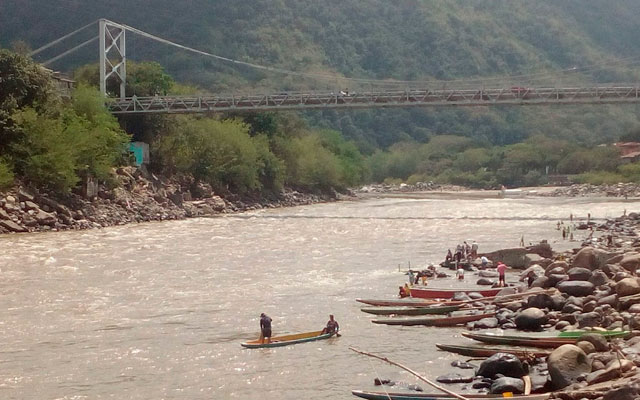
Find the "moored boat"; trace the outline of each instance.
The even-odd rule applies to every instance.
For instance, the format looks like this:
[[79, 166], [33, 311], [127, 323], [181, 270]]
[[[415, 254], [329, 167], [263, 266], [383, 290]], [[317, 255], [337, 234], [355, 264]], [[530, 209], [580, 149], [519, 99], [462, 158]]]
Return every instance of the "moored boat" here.
[[497, 295], [503, 288], [481, 289], [482, 288], [474, 289], [445, 289], [431, 288], [412, 286], [410, 292], [410, 296], [414, 298], [435, 299], [439, 298], [442, 299], [451, 299], [455, 294], [461, 292], [466, 294], [475, 292], [480, 294], [485, 297], [492, 297]]
[[331, 333], [322, 333], [322, 331], [312, 331], [314, 332], [309, 332], [272, 337], [270, 343], [264, 343], [259, 339], [243, 343], [241, 343], [241, 346], [247, 348], [265, 348], [286, 346], [296, 344], [313, 341], [327, 339], [331, 338], [335, 334]]
[[589, 333], [599, 333], [611, 338], [628, 336], [631, 333], [627, 331], [608, 331], [604, 332], [598, 331], [573, 331], [571, 332], [564, 332], [557, 336], [527, 336], [507, 335], [492, 333], [460, 332], [463, 336], [485, 343], [516, 346], [526, 346], [546, 348], [555, 348], [565, 344], [575, 344], [581, 335]]
[[551, 351], [536, 349], [514, 348], [505, 347], [503, 348], [494, 347], [474, 346], [448, 345], [444, 344], [435, 344], [439, 349], [450, 352], [470, 357], [489, 357], [497, 353], [507, 353], [512, 354], [520, 358], [529, 358], [527, 357], [543, 358], [547, 357], [551, 352]]
[[460, 304], [460, 301], [449, 301], [445, 302], [434, 300], [428, 300], [415, 298], [395, 299], [361, 299], [359, 298], [355, 301], [366, 304], [374, 306], [395, 307], [427, 307], [435, 305], [453, 305]]
[[379, 315], [414, 315], [412, 316], [420, 315], [441, 314], [445, 314], [459, 310], [462, 306], [455, 305], [450, 306], [443, 306], [421, 307], [373, 307], [361, 308], [361, 311], [372, 314]]
[[[352, 394], [358, 397], [370, 400], [451, 400], [456, 398], [447, 394], [408, 393], [387, 392], [385, 391], [375, 392], [369, 391], [353, 390]], [[551, 394], [535, 394], [533, 395], [517, 395], [508, 398], [514, 400], [548, 400]], [[505, 398], [501, 395], [466, 394], [465, 394], [464, 397], [472, 399], [498, 399]]]
[[465, 315], [455, 316], [450, 316], [434, 318], [392, 318], [372, 320], [373, 323], [391, 325], [414, 326], [419, 325], [426, 326], [445, 327], [458, 325], [480, 320], [481, 319], [495, 316], [495, 313], [488, 313], [484, 314]]

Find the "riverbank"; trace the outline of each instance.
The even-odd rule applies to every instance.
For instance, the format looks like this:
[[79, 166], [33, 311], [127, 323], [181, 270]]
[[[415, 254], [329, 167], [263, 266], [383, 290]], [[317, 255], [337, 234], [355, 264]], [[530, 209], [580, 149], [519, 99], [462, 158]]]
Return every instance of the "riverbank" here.
[[123, 167], [116, 170], [117, 187], [110, 189], [105, 186], [100, 186], [95, 197], [88, 199], [76, 194], [70, 194], [64, 197], [54, 196], [24, 187], [17, 187], [0, 195], [0, 234], [46, 231], [80, 230], [153, 221], [180, 220], [186, 218], [212, 216], [265, 208], [277, 208], [311, 204], [337, 200], [341, 195], [335, 192], [322, 194], [304, 193], [291, 189], [285, 189], [279, 195], [268, 198], [228, 194], [224, 196], [216, 194], [209, 184], [196, 183], [187, 177], [170, 179], [157, 176], [132, 167]]

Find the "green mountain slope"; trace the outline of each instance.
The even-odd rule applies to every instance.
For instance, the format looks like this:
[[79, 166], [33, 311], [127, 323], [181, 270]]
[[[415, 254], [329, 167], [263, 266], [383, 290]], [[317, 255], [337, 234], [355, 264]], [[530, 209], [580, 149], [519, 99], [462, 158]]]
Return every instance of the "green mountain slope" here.
[[[30, 0], [26, 6], [23, 1], [9, 0], [0, 3], [0, 45], [9, 46], [12, 41], [22, 39], [35, 48], [97, 18], [106, 17], [184, 44], [232, 58], [299, 71], [334, 74], [334, 78], [319, 80], [288, 76], [254, 70], [200, 57], [129, 35], [128, 50], [132, 59], [152, 59], [159, 62], [180, 81], [196, 84], [206, 91], [239, 91], [337, 89], [348, 87], [352, 91], [383, 87], [391, 81], [429, 81], [394, 83], [394, 87], [417, 86], [557, 86], [617, 82], [635, 82], [640, 80], [640, 43], [637, 39], [637, 17], [640, 13], [640, 2], [632, 0], [538, 0], [534, 1], [514, 0], [328, 0], [320, 2], [309, 0], [236, 1], [226, 0], [146, 0], [128, 1]], [[308, 113], [308, 118], [318, 125], [338, 128], [367, 150], [387, 146], [399, 140], [413, 139], [423, 141], [436, 134], [447, 133], [460, 134], [493, 143], [513, 143], [538, 132], [593, 143], [613, 140], [623, 133], [640, 126], [636, 106], [525, 109], [439, 110], [435, 109], [344, 112], [328, 111]], [[97, 50], [92, 48], [53, 64], [57, 69], [69, 69], [88, 62], [95, 62]], [[58, 47], [41, 56], [43, 60], [64, 50]], [[378, 80], [373, 82], [351, 81], [344, 77]], [[88, 38], [96, 32], [87, 32], [83, 38]]]

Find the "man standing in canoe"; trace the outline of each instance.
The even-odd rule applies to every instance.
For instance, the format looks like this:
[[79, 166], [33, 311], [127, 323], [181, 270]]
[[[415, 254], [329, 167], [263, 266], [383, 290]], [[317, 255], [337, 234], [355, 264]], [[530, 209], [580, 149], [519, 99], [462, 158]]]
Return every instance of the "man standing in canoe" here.
[[326, 327], [322, 330], [322, 334], [330, 333], [333, 334], [338, 335], [339, 327], [339, 326], [338, 322], [334, 319], [334, 315], [330, 314], [332, 315], [329, 315], [329, 320], [326, 325]]
[[272, 319], [262, 312], [260, 318], [261, 337], [261, 341], [264, 345], [266, 338], [267, 340], [266, 344], [267, 343], [271, 343], [271, 336], [272, 334], [271, 329], [271, 325]]
[[500, 262], [499, 262], [496, 269], [499, 274], [499, 281], [498, 286], [500, 287], [504, 287], [506, 286], [506, 282], [505, 277], [507, 267], [504, 263]]

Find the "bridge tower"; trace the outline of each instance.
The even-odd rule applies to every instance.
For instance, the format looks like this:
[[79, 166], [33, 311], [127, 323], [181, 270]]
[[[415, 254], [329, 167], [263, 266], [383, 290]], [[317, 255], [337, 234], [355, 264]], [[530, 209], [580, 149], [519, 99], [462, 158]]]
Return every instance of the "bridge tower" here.
[[126, 82], [126, 44], [125, 40], [126, 30], [124, 26], [112, 22], [105, 19], [100, 19], [99, 23], [100, 83], [100, 91], [106, 98], [107, 92], [107, 80], [112, 77], [116, 77], [120, 84], [120, 99], [126, 98], [125, 90]]

